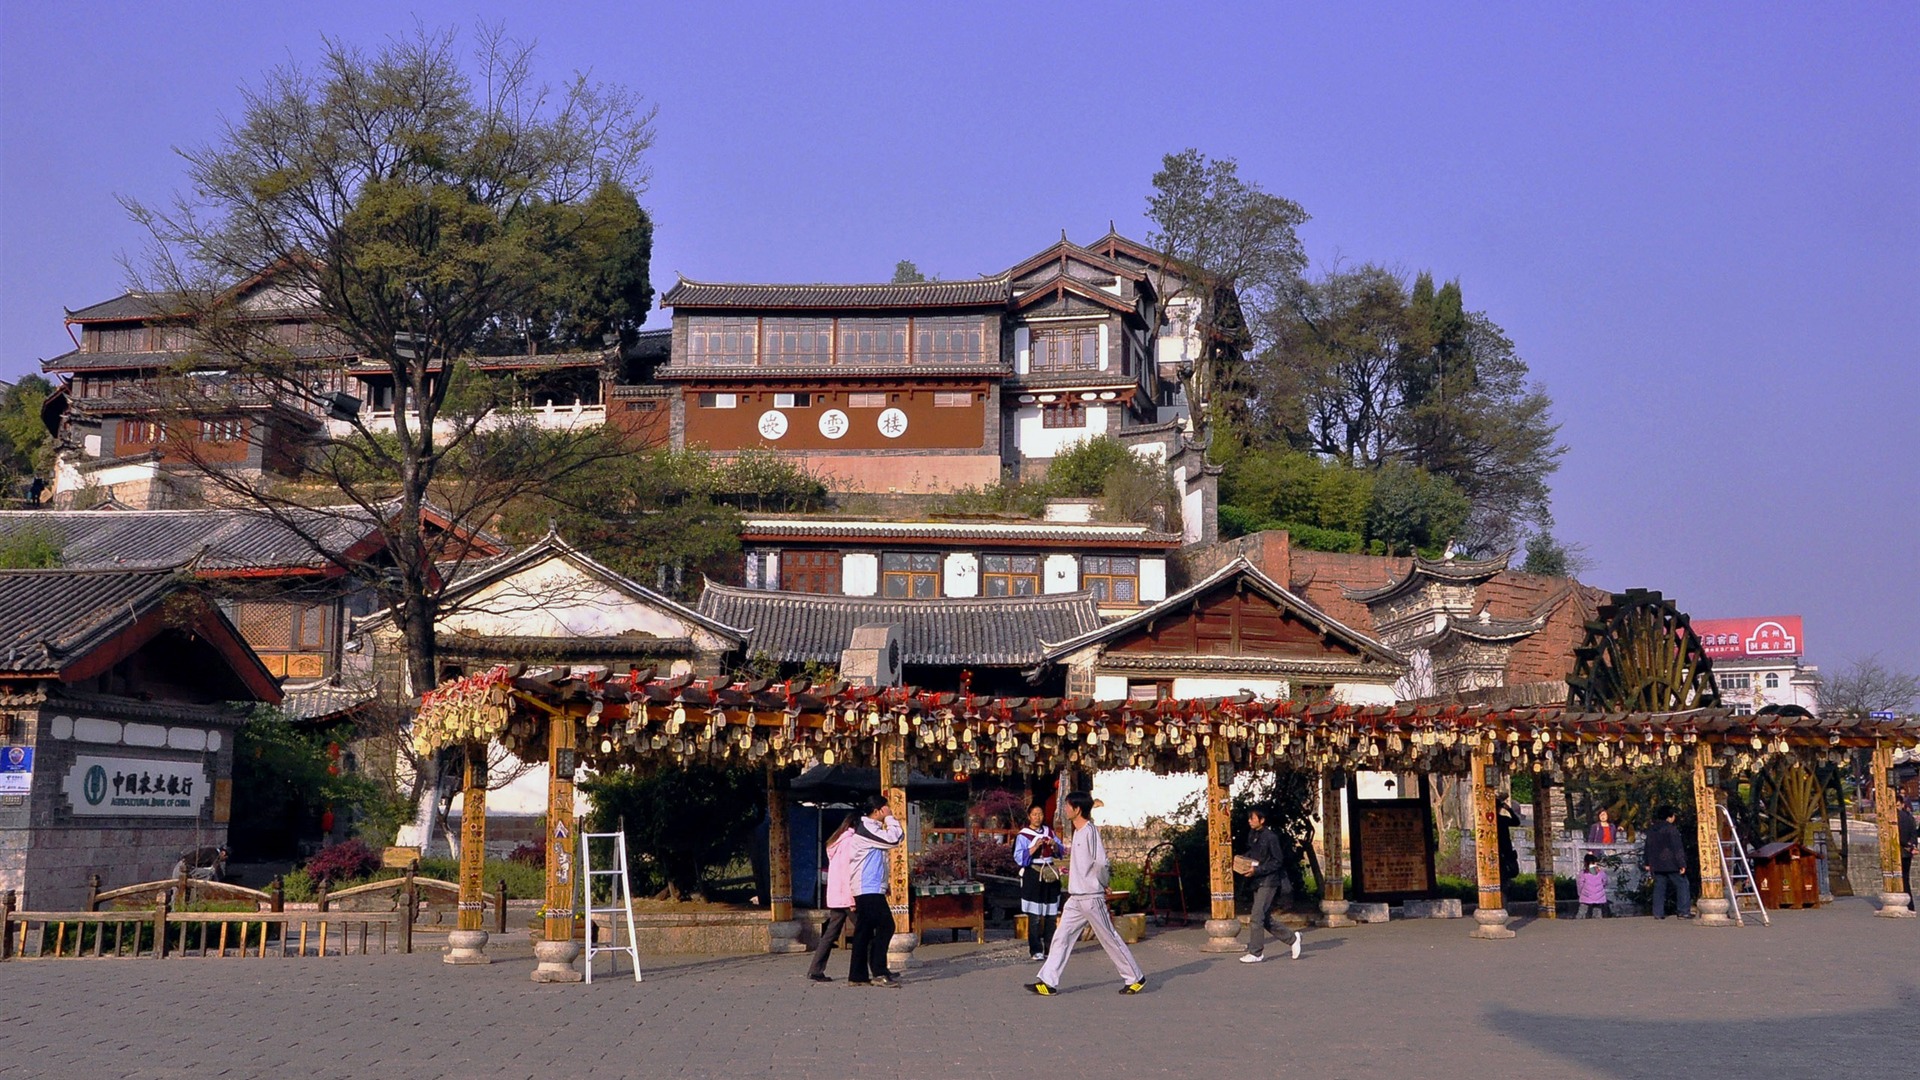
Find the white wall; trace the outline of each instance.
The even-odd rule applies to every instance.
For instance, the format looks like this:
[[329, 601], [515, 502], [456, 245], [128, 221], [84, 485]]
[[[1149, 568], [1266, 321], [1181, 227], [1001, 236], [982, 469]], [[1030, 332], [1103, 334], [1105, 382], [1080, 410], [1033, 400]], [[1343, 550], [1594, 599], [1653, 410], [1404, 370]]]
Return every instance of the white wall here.
[[1128, 695], [1128, 678], [1123, 675], [1104, 674], [1095, 676], [1094, 698], [1098, 701], [1125, 700]]
[[1336, 683], [1333, 688], [1333, 699], [1340, 703], [1354, 705], [1391, 705], [1396, 703], [1396, 697], [1392, 686], [1369, 683]]
[[1029, 370], [1031, 353], [1031, 337], [1030, 330], [1026, 327], [1018, 327], [1015, 331], [1015, 361], [1017, 374], [1027, 374]]
[[1167, 594], [1166, 577], [1166, 560], [1162, 558], [1151, 558], [1143, 557], [1140, 561], [1139, 586], [1139, 598], [1144, 603], [1152, 603], [1164, 600]]
[[843, 594], [851, 596], [874, 596], [878, 590], [878, 556], [871, 553], [848, 553], [843, 557], [842, 576]]
[[1251, 691], [1259, 697], [1285, 697], [1289, 692], [1288, 682], [1284, 679], [1260, 676], [1243, 676], [1207, 677], [1198, 676], [1180, 677], [1173, 679], [1172, 696], [1180, 699], [1222, 697], [1236, 695], [1244, 690]]
[[662, 638], [690, 637], [705, 648], [716, 645], [709, 632], [690, 621], [636, 599], [587, 574], [563, 558], [552, 558], [527, 568], [509, 578], [486, 587], [462, 604], [460, 610], [439, 620], [438, 629], [444, 633], [470, 632], [481, 635], [566, 638], [615, 636], [636, 631]]
[[1086, 426], [1077, 428], [1046, 428], [1043, 423], [1040, 404], [1022, 405], [1014, 411], [1015, 447], [1022, 456], [1033, 458], [1052, 458], [1068, 447], [1107, 433], [1110, 407], [1094, 403], [1086, 403]]
[[1077, 556], [1066, 554], [1055, 554], [1047, 556], [1043, 564], [1043, 593], [1067, 593], [1079, 591], [1079, 572]]
[[971, 552], [957, 552], [946, 555], [943, 568], [943, 592], [945, 596], [964, 598], [977, 596], [979, 592], [978, 557]]

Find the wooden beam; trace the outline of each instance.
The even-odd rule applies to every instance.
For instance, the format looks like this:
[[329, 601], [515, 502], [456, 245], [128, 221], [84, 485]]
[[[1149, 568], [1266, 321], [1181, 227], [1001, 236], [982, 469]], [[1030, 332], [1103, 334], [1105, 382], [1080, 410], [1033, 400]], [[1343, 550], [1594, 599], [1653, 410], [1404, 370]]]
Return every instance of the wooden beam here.
[[574, 810], [575, 718], [563, 713], [549, 718], [549, 791], [547, 823], [547, 874], [545, 902], [544, 934], [547, 941], [571, 941], [574, 933], [574, 904], [577, 888], [574, 873], [574, 854], [577, 844]]
[[774, 765], [770, 760], [766, 768], [769, 830], [769, 904], [771, 921], [790, 922], [793, 917], [793, 893], [791, 833], [786, 795]]
[[1496, 796], [1499, 772], [1489, 744], [1477, 744], [1470, 754], [1470, 777], [1474, 823], [1476, 872], [1479, 898], [1475, 918], [1476, 926], [1470, 935], [1479, 939], [1496, 940], [1515, 937], [1514, 932], [1506, 927], [1509, 917], [1504, 907], [1504, 893], [1501, 878]]
[[1878, 916], [1893, 918], [1912, 918], [1916, 913], [1907, 906], [1911, 899], [1908, 883], [1903, 878], [1898, 826], [1898, 805], [1896, 792], [1890, 782], [1893, 748], [1889, 741], [1876, 738], [1871, 756], [1871, 783], [1873, 787], [1883, 882]]
[[[888, 964], [897, 974], [911, 964], [912, 954], [917, 944], [911, 921], [911, 884], [909, 838], [903, 836], [902, 842], [892, 851], [889, 869], [889, 901], [895, 924], [894, 933], [888, 949]], [[879, 740], [880, 781], [884, 794], [905, 829], [910, 816], [906, 786], [909, 757], [904, 722], [896, 720], [901, 732], [881, 736]]]
[[1240, 928], [1235, 908], [1232, 860], [1230, 771], [1231, 763], [1229, 740], [1221, 733], [1210, 735], [1206, 748], [1206, 797], [1208, 846], [1209, 918], [1205, 926], [1208, 938], [1202, 949], [1209, 952], [1225, 952], [1239, 949], [1236, 941]]
[[1337, 769], [1324, 767], [1320, 776], [1323, 844], [1321, 909], [1324, 924], [1330, 927], [1353, 925], [1348, 913], [1349, 904], [1344, 895], [1344, 879], [1346, 875], [1344, 809], [1345, 782]]
[[1704, 926], [1734, 926], [1729, 904], [1736, 902], [1727, 893], [1721, 846], [1721, 822], [1717, 791], [1708, 781], [1707, 769], [1711, 767], [1714, 753], [1713, 747], [1703, 742], [1694, 744], [1692, 758], [1692, 785], [1696, 823], [1696, 840], [1699, 853], [1701, 884], [1697, 924]]
[[459, 863], [460, 876], [457, 912], [457, 930], [484, 930], [484, 870], [486, 835], [487, 752], [486, 743], [467, 743], [465, 750], [465, 782], [462, 807], [462, 846]]
[[1534, 837], [1538, 908], [1538, 917], [1545, 919], [1557, 919], [1557, 903], [1552, 819], [1551, 776], [1545, 772], [1534, 772], [1533, 805]]

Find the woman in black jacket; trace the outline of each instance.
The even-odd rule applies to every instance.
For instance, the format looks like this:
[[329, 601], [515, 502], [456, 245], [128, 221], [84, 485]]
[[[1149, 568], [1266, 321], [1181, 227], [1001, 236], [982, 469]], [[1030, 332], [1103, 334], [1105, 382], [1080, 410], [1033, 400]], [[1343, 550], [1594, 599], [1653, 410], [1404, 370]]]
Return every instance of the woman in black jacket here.
[[1664, 919], [1669, 888], [1677, 890], [1677, 905], [1675, 911], [1681, 918], [1691, 918], [1691, 887], [1686, 875], [1687, 861], [1684, 842], [1675, 823], [1677, 812], [1672, 805], [1663, 805], [1655, 809], [1655, 820], [1646, 833], [1642, 869], [1654, 876], [1652, 903], [1653, 916], [1657, 919]]

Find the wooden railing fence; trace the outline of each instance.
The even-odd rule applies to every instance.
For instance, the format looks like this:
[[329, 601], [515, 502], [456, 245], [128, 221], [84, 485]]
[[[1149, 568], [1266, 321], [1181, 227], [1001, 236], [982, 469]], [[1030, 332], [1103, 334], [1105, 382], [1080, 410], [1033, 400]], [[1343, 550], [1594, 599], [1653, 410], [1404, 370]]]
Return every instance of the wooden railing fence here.
[[0, 961], [18, 958], [147, 957], [164, 959], [170, 956], [235, 957], [358, 955], [412, 951], [412, 924], [399, 913], [296, 911], [176, 911], [164, 896], [151, 910], [122, 908], [99, 911], [16, 911], [16, 894], [9, 890], [0, 894]]

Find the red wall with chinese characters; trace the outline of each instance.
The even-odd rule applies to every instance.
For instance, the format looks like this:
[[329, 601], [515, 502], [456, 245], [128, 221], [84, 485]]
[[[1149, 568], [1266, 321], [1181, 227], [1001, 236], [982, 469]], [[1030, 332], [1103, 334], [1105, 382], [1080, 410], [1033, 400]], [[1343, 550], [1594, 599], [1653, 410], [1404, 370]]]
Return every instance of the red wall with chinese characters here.
[[1714, 659], [1778, 656], [1798, 656], [1806, 654], [1801, 616], [1775, 616], [1731, 619], [1693, 619], [1691, 624], [1707, 656]]
[[[998, 447], [986, 447], [986, 388], [981, 384], [933, 385], [922, 382], [911, 387], [863, 386], [856, 389], [817, 384], [763, 390], [711, 385], [685, 389], [685, 444], [723, 451], [757, 448], [778, 451], [829, 451], [933, 449], [983, 449], [997, 453]], [[763, 437], [759, 426], [766, 412], [775, 411], [775, 392], [796, 392], [812, 394], [809, 406], [778, 409], [786, 418], [786, 432], [776, 439]], [[835, 409], [847, 417], [846, 433], [837, 439], [830, 438], [819, 428], [823, 413]], [[701, 392], [736, 392], [737, 407], [726, 409], [700, 406]], [[905, 430], [891, 439], [879, 430], [882, 413], [895, 409], [905, 418]], [[972, 402], [964, 407], [937, 407], [935, 391], [971, 392]], [[853, 408], [849, 400], [852, 393], [885, 393], [885, 408]]]

